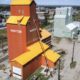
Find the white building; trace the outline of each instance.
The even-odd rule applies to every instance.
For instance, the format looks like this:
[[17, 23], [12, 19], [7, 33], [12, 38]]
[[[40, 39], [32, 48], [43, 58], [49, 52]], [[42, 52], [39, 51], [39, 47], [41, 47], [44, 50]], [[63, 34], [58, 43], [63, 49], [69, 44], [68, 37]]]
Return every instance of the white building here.
[[72, 37], [72, 33], [71, 32], [66, 26], [68, 24], [72, 22], [72, 11], [73, 11], [71, 7], [59, 7], [61, 8], [56, 8], [56, 10], [54, 18], [54, 30], [53, 35], [56, 37], [62, 37], [71, 38]]

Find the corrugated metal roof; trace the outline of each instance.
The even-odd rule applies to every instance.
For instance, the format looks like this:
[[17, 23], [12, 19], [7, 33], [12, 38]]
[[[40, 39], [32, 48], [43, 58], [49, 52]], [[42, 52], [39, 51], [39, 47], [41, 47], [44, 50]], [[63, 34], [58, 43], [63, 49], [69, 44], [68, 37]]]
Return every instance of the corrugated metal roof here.
[[45, 55], [47, 59], [48, 59], [54, 63], [60, 58], [60, 55], [57, 53], [49, 49], [50, 50], [46, 51]]
[[[29, 51], [26, 52], [19, 56], [13, 60], [11, 61], [15, 61], [22, 65], [26, 64], [33, 59], [39, 55], [43, 52], [40, 44], [40, 42], [37, 42], [28, 47]], [[41, 44], [43, 44], [44, 48], [45, 51], [48, 47], [49, 49], [49, 46], [42, 42], [41, 41]]]
[[21, 25], [26, 25], [30, 17], [28, 16], [22, 17], [24, 16], [10, 16], [7, 21], [7, 23], [12, 24], [18, 24], [18, 22], [19, 20]]
[[30, 5], [31, 4], [33, 0], [11, 0], [11, 5]]

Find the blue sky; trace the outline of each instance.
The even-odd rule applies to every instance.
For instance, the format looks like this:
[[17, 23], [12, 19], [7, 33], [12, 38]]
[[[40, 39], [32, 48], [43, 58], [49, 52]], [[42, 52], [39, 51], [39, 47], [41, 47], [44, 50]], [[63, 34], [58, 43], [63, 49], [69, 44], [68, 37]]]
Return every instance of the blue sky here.
[[[38, 5], [45, 5], [43, 6], [48, 5], [52, 6], [59, 5], [67, 5], [76, 6], [80, 6], [80, 0], [35, 0]], [[10, 0], [0, 0], [0, 4], [10, 4]], [[27, 1], [28, 0], [26, 0], [26, 1]]]
[[36, 3], [39, 5], [51, 5], [49, 6], [56, 5], [68, 5], [71, 6], [69, 5], [74, 6], [80, 6], [80, 0], [36, 0]]
[[10, 4], [10, 0], [0, 0], [0, 4]]

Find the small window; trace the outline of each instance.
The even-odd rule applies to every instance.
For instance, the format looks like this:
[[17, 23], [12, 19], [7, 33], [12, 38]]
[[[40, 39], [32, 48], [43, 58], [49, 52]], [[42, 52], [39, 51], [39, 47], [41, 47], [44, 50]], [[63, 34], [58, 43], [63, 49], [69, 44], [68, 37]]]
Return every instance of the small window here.
[[18, 13], [24, 15], [24, 10], [18, 10]]
[[19, 15], [21, 12], [21, 10], [18, 10]]
[[24, 10], [22, 10], [22, 15], [24, 15]]

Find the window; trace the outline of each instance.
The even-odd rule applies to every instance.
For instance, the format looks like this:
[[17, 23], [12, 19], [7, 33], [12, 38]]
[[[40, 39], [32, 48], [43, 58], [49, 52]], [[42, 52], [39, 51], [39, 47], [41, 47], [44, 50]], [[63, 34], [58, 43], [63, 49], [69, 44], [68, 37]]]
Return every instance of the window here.
[[20, 68], [13, 66], [13, 73], [20, 75], [22, 75], [22, 71], [21, 68]]
[[24, 15], [24, 10], [18, 10], [18, 13]]
[[18, 10], [19, 15], [21, 12], [21, 10]]
[[22, 15], [24, 15], [24, 10], [22, 10]]

